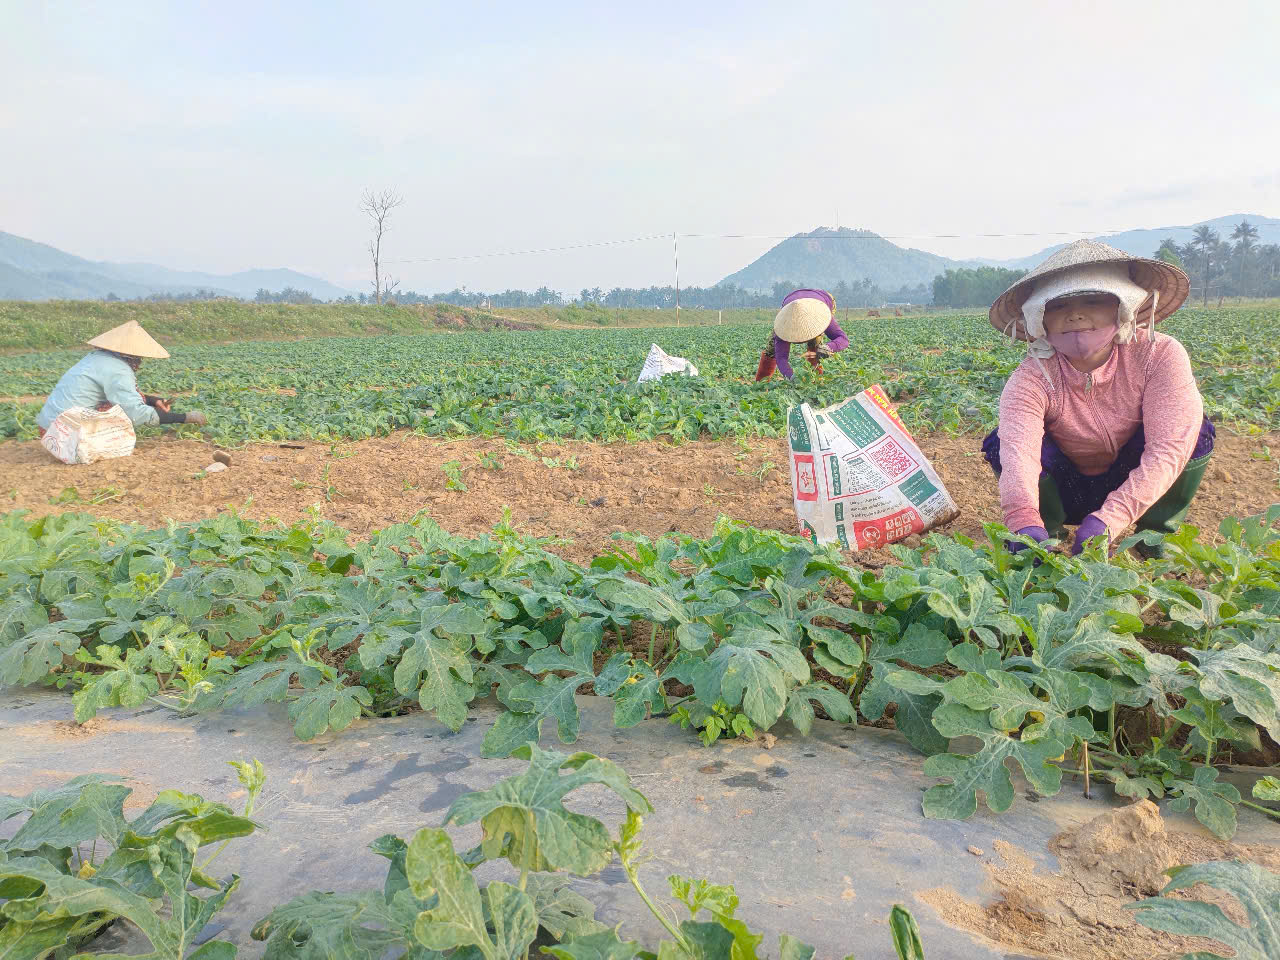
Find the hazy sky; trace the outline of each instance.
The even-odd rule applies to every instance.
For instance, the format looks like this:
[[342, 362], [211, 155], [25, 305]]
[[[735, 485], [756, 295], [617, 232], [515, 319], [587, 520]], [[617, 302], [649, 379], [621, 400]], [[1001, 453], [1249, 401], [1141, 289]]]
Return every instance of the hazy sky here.
[[[92, 259], [137, 260], [218, 272], [288, 265], [354, 289], [366, 289], [365, 226], [356, 206], [363, 187], [396, 187], [405, 197], [385, 246], [387, 258], [434, 258], [679, 233], [787, 235], [838, 221], [890, 235], [964, 234], [964, 238], [895, 241], [953, 256], [1019, 256], [1060, 240], [1051, 231], [1101, 231], [1186, 223], [1230, 213], [1280, 214], [1280, 3], [1211, 2], [666, 3], [244, 2], [0, 0], [0, 228]], [[663, 240], [549, 254], [392, 265], [406, 289], [605, 286], [671, 282], [671, 242]], [[772, 245], [772, 240], [688, 240], [681, 242], [681, 283], [712, 284]], [[1026, 232], [1042, 236], [984, 240], [978, 234]]]

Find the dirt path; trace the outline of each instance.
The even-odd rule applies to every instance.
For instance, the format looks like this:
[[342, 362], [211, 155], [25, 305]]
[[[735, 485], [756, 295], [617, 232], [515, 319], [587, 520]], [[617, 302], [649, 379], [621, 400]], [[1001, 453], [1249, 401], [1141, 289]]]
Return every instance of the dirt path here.
[[[425, 510], [450, 532], [471, 536], [490, 531], [508, 505], [519, 529], [530, 534], [571, 538], [561, 553], [576, 560], [590, 559], [608, 546], [613, 532], [628, 530], [654, 537], [675, 530], [705, 537], [720, 513], [761, 528], [794, 529], [785, 440], [711, 441], [675, 446], [663, 443], [520, 446], [513, 453], [502, 441], [476, 438], [446, 442], [405, 433], [338, 446], [310, 445], [300, 450], [260, 444], [232, 452], [232, 466], [224, 472], [203, 474], [214, 453], [211, 445], [162, 437], [142, 439], [132, 457], [84, 466], [59, 465], [36, 442], [0, 444], [0, 507], [42, 514], [76, 509], [147, 524], [201, 519], [234, 504], [251, 517], [293, 521], [318, 502], [324, 516], [361, 535]], [[1249, 456], [1266, 445], [1280, 452], [1280, 434], [1240, 437], [1219, 431], [1217, 453], [1190, 514], [1190, 522], [1213, 529], [1224, 515], [1255, 513], [1280, 500], [1277, 463]], [[981, 538], [983, 521], [999, 519], [997, 487], [979, 451], [981, 437], [925, 436], [921, 444], [962, 509], [962, 517], [946, 529]], [[456, 462], [468, 490], [447, 489], [444, 465]]]

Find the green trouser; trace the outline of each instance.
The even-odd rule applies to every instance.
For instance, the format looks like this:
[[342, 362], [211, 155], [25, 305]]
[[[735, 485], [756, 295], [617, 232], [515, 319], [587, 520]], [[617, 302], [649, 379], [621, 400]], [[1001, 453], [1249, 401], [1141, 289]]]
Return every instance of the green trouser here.
[[[1136, 522], [1137, 531], [1154, 531], [1163, 534], [1173, 533], [1184, 520], [1194, 497], [1200, 485], [1212, 453], [1208, 453], [1201, 457], [1191, 460], [1166, 493], [1149, 508]], [[1049, 535], [1057, 539], [1065, 539], [1066, 512], [1056, 482], [1047, 471], [1041, 474], [1039, 483], [1041, 516]]]

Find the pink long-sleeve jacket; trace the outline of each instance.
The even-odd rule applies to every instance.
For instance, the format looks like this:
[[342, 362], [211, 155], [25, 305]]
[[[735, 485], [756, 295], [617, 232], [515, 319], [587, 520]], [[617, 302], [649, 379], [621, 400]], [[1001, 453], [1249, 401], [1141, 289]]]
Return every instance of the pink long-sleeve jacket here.
[[1177, 340], [1157, 332], [1153, 340], [1141, 332], [1135, 341], [1117, 346], [1104, 364], [1087, 375], [1075, 369], [1060, 353], [1039, 361], [1029, 355], [1011, 375], [1000, 398], [999, 423], [1001, 473], [999, 487], [1005, 525], [1013, 530], [1043, 525], [1039, 502], [1042, 440], [1046, 431], [1082, 474], [1093, 476], [1102, 473], [1113, 463], [1121, 446], [1142, 426], [1146, 437], [1140, 464], [1096, 512], [1114, 538], [1165, 494], [1190, 460], [1203, 419], [1203, 405], [1186, 350]]

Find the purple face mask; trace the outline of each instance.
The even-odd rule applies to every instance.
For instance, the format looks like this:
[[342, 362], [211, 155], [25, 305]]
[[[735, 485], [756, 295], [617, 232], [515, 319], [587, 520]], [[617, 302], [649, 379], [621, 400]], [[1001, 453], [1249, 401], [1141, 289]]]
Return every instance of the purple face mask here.
[[1086, 331], [1074, 331], [1047, 335], [1047, 339], [1054, 349], [1068, 357], [1079, 359], [1094, 353], [1113, 340], [1117, 331], [1117, 326], [1113, 324], [1108, 326]]

